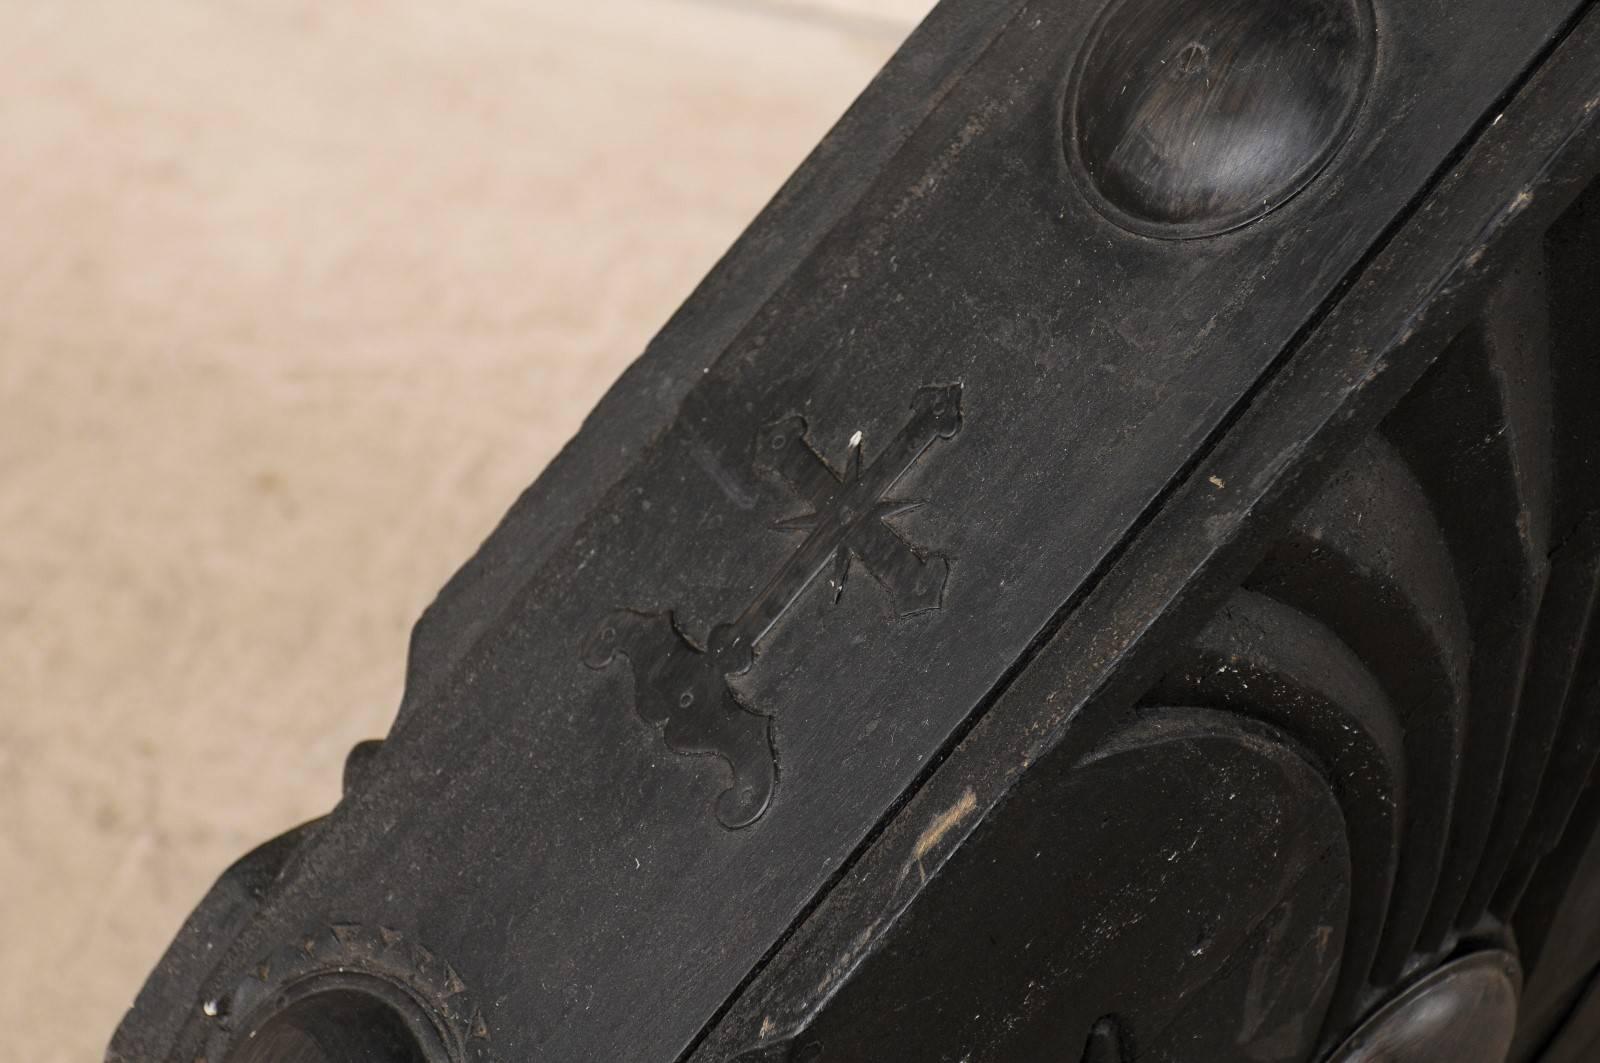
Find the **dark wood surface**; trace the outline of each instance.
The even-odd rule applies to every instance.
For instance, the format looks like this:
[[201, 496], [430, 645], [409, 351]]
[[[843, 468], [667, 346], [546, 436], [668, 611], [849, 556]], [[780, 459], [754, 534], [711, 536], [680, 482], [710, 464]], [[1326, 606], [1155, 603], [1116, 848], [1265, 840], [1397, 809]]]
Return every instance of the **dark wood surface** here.
[[[1303, 40], [1338, 52], [1304, 64], [1338, 115], [1256, 116], [1260, 138], [1292, 119], [1306, 135], [1214, 202], [1168, 189], [1164, 220], [1237, 225], [1245, 191], [1280, 209], [1221, 237], [1165, 241], [1128, 230], [1087, 197], [1062, 120], [1097, 5], [952, 2], [940, 8], [578, 438], [419, 625], [405, 707], [383, 750], [364, 758], [345, 803], [297, 849], [273, 884], [200, 913], [120, 1037], [126, 1058], [222, 1056], [235, 1026], [302, 963], [371, 966], [436, 1006], [465, 1059], [829, 1059], [1038, 1058], [1123, 1050], [1119, 1013], [1148, 1059], [1224, 1059], [1242, 1037], [1262, 1059], [1306, 1059], [1330, 1014], [1354, 1013], [1380, 947], [1396, 865], [1408, 740], [1344, 672], [1314, 673], [1262, 655], [1260, 674], [1295, 675], [1297, 696], [1350, 710], [1216, 718], [1209, 685], [1174, 686], [1149, 720], [1127, 715], [1275, 538], [1463, 325], [1503, 242], [1556, 214], [1598, 164], [1582, 102], [1600, 95], [1590, 18], [1522, 94], [1513, 93], [1582, 8], [1573, 0], [1380, 6], [1372, 26], [1341, 38], [1337, 18]], [[793, 477], [771, 476], [758, 448], [793, 418], [818, 465], [811, 509], [858, 528], [848, 485], [894, 469], [862, 504], [897, 503], [883, 525], [923, 568], [942, 560], [940, 592], [905, 609], [891, 550], [798, 523]], [[1491, 806], [1441, 864], [1451, 933], [1493, 824]], [[897, 458], [926, 390], [960, 387], [960, 430]], [[656, 618], [659, 645], [616, 667], [593, 647], [621, 611]], [[729, 769], [762, 760], [715, 721], [763, 730], [775, 773], [757, 809]], [[1175, 896], [1146, 921], [1124, 894], [1161, 877], [1170, 852]], [[1250, 77], [1286, 71], [1285, 43], [1238, 67]], [[679, 714], [726, 692], [712, 725]], [[1082, 934], [1095, 912], [1132, 936]], [[1227, 1030], [1200, 1016], [1244, 1016]]]

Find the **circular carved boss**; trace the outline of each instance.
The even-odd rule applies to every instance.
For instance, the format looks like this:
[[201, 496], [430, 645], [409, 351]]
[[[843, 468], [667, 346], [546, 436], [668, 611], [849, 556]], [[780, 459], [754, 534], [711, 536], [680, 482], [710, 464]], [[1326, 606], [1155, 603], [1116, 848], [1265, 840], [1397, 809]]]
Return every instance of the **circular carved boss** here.
[[1063, 114], [1066, 151], [1090, 199], [1112, 221], [1139, 234], [1174, 239], [1212, 236], [1255, 220], [1294, 196], [1324, 167], [1346, 137], [1371, 78], [1376, 48], [1370, 0], [1114, 0], [1095, 26], [1073, 74]]
[[203, 1058], [216, 1063], [276, 1063], [290, 1059], [311, 1063], [330, 1063], [334, 1060], [382, 1060], [386, 1063], [495, 1063], [490, 1032], [478, 1000], [450, 963], [400, 932], [383, 926], [338, 924], [316, 928], [284, 944], [248, 970], [229, 993], [203, 1003], [202, 1010], [210, 1024]]

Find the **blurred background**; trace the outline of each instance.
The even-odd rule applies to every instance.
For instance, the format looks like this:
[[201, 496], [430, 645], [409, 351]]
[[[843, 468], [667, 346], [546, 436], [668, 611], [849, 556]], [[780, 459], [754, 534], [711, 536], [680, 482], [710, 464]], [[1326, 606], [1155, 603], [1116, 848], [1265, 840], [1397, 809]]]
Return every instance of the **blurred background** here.
[[473, 0], [464, 3], [168, 0], [133, 3], [0, 1], [0, 1031], [0, 1060], [98, 1061], [113, 1028], [190, 908], [229, 862], [260, 841], [333, 806], [346, 748], [385, 731], [398, 704], [409, 625], [615, 378], [932, 4], [930, 0]]

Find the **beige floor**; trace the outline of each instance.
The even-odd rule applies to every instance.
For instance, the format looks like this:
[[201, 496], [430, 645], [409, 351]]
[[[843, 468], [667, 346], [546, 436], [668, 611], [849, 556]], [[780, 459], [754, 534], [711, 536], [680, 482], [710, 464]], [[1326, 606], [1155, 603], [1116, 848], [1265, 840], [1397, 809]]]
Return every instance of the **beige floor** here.
[[477, 0], [473, 3], [161, 0], [126, 3], [0, 1], [0, 1061], [92, 1061], [188, 908], [235, 854], [334, 802], [344, 749], [385, 729], [398, 699], [408, 624], [578, 423], [592, 402], [839, 113], [927, 6], [923, 0]]

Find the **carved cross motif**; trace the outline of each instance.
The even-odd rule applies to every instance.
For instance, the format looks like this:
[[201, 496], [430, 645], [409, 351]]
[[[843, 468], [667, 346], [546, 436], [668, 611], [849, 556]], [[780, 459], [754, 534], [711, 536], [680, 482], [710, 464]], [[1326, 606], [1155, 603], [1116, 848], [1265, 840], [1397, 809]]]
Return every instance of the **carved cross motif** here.
[[884, 520], [923, 503], [889, 497], [894, 486], [937, 440], [954, 438], [960, 428], [960, 384], [921, 388], [914, 397], [911, 418], [870, 464], [865, 463], [860, 433], [853, 439], [845, 469], [836, 470], [809, 444], [805, 419], [793, 415], [765, 428], [756, 438], [755, 467], [783, 479], [808, 510], [777, 523], [779, 529], [805, 531], [805, 538], [737, 618], [713, 627], [703, 648], [679, 631], [671, 614], [621, 609], [608, 616], [586, 642], [584, 657], [590, 667], [603, 670], [619, 654], [628, 658], [634, 674], [636, 711], [647, 722], [659, 728], [668, 747], [681, 755], [718, 755], [731, 766], [734, 781], [717, 799], [717, 818], [731, 830], [750, 825], [764, 813], [775, 789], [777, 771], [770, 716], [743, 702], [727, 684], [727, 678], [749, 670], [762, 639], [811, 584], [826, 573], [832, 601], [840, 600], [854, 559], [892, 594], [900, 617], [940, 607], [949, 569], [948, 559], [913, 547]]

